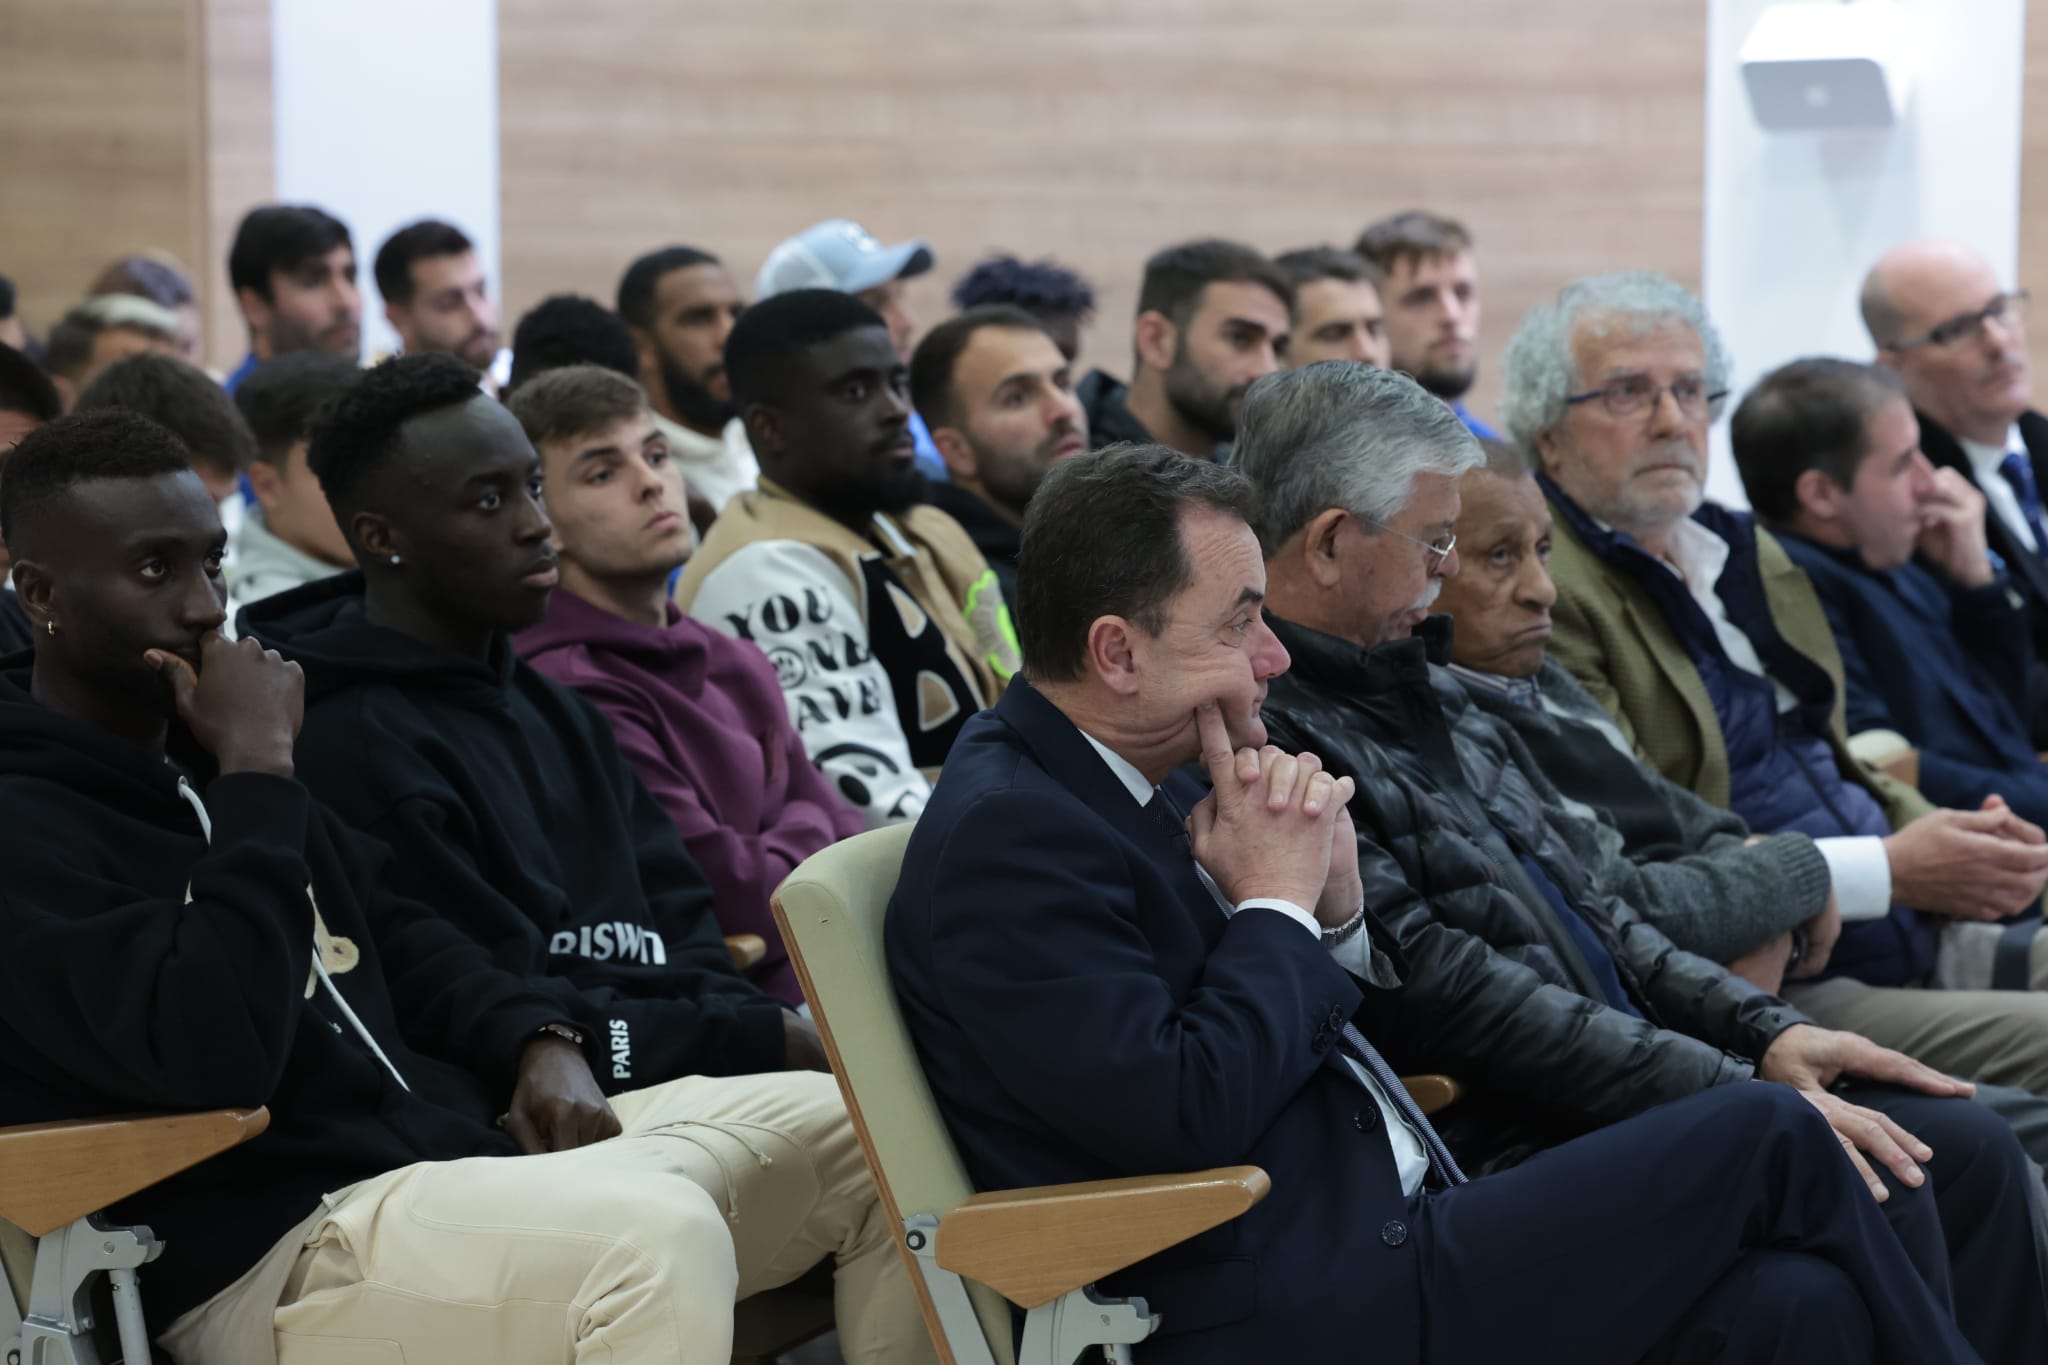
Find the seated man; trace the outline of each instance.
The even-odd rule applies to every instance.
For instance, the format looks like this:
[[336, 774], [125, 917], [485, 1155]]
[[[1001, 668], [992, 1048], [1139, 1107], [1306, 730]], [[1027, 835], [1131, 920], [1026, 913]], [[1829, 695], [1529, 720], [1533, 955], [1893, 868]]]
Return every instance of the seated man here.
[[160, 249], [124, 255], [107, 264], [87, 287], [87, 295], [125, 294], [143, 298], [171, 310], [177, 321], [175, 353], [190, 364], [205, 366], [198, 302], [188, 269], [177, 258]]
[[219, 502], [240, 501], [239, 479], [255, 453], [255, 442], [232, 399], [203, 371], [169, 354], [136, 355], [109, 366], [79, 395], [74, 411], [83, 412], [116, 407], [145, 416], [170, 429], [190, 451], [194, 470]]
[[1093, 286], [1078, 273], [1049, 259], [1028, 263], [1006, 253], [996, 253], [978, 262], [952, 287], [951, 300], [962, 311], [993, 305], [1012, 305], [1031, 315], [1054, 341], [1070, 366], [1079, 358], [1083, 334], [1095, 318], [1096, 298]]
[[[1405, 375], [1333, 361], [1264, 380], [1248, 395], [1235, 465], [1262, 495], [1255, 526], [1267, 557], [1267, 621], [1293, 664], [1272, 682], [1263, 713], [1270, 743], [1319, 753], [1328, 772], [1356, 783], [1351, 809], [1364, 860], [1387, 864], [1387, 882], [1413, 890], [1373, 904], [1408, 949], [1410, 991], [1453, 979], [1487, 979], [1473, 1026], [1487, 1027], [1503, 1050], [1545, 1054], [1566, 1070], [1536, 1106], [1480, 1091], [1450, 1113], [1445, 1137], [1468, 1168], [1510, 1164], [1578, 1132], [1712, 1086], [1760, 1078], [1792, 1085], [1831, 1118], [1841, 1137], [1916, 1185], [1922, 1172], [1902, 1155], [1926, 1137], [1942, 1223], [1974, 1243], [1956, 1242], [1960, 1321], [1987, 1357], [2016, 1360], [2048, 1349], [2048, 1298], [2030, 1257], [2013, 1270], [2013, 1251], [2031, 1241], [2026, 1163], [2009, 1124], [1953, 1097], [1970, 1089], [1855, 1036], [1823, 1030], [1715, 964], [1677, 949], [1630, 901], [1648, 892], [1590, 817], [1568, 811], [1509, 730], [1472, 705], [1442, 670], [1445, 622], [1423, 620], [1436, 587], [1461, 571], [1450, 532], [1458, 507], [1457, 476], [1480, 458], [1476, 443], [1452, 412]], [[1899, 1084], [1856, 1087], [1853, 1108], [1836, 1088], [1849, 1077]], [[2037, 1124], [2048, 1127], [2048, 1102], [2017, 1095]], [[1980, 1237], [1989, 1216], [2001, 1231]]]
[[1128, 386], [1100, 368], [1089, 373], [1077, 387], [1096, 446], [1125, 442], [1156, 442], [1201, 458], [1226, 459], [1244, 393], [1253, 381], [1280, 368], [1288, 342], [1291, 289], [1284, 274], [1258, 250], [1235, 242], [1212, 239], [1176, 244], [1154, 254], [1145, 264], [1132, 331], [1132, 376]]
[[1976, 809], [1995, 794], [2029, 822], [2048, 826], [2048, 770], [2029, 741], [2027, 683], [2031, 654], [2025, 603], [2002, 561], [1994, 562], [1986, 542], [1986, 500], [1957, 469], [1934, 470], [1921, 452], [1919, 428], [1901, 382], [1892, 369], [1838, 360], [1796, 361], [1765, 376], [1742, 401], [1731, 423], [1731, 443], [1752, 507], [1814, 584], [1842, 658], [1848, 730], [1896, 730], [1919, 748], [1919, 789], [1939, 805]]
[[353, 557], [307, 460], [310, 423], [317, 410], [355, 382], [361, 372], [353, 361], [316, 350], [291, 352], [258, 365], [237, 389], [233, 399], [254, 437], [254, 454], [246, 473], [258, 505], [243, 511], [226, 577], [231, 595], [244, 605], [340, 572], [353, 565]]
[[14, 282], [5, 275], [0, 275], [0, 345], [27, 354], [35, 349], [17, 306], [17, 291]]
[[229, 279], [249, 336], [250, 352], [223, 383], [231, 394], [261, 361], [299, 350], [316, 349], [354, 361], [359, 359], [362, 307], [352, 236], [346, 224], [317, 206], [273, 204], [254, 207], [240, 221], [228, 258]]
[[[234, 542], [247, 509], [241, 490], [241, 474], [253, 458], [256, 443], [228, 393], [205, 372], [166, 353], [131, 356], [107, 368], [79, 397], [75, 411], [119, 408], [149, 418], [170, 430], [188, 451], [195, 471], [216, 499], [216, 509], [231, 537], [225, 563], [234, 563]], [[239, 605], [230, 592], [230, 618]]]
[[[1164, 1320], [1141, 1350], [1154, 1365], [1271, 1360], [1417, 1360], [1472, 1365], [1518, 1356], [1601, 1365], [1714, 1357], [1725, 1362], [1971, 1359], [1817, 1114], [1783, 1086], [1729, 1085], [1564, 1146], [1529, 1166], [1469, 1183], [1395, 1077], [1395, 1067], [1442, 1066], [1538, 1102], [1567, 1070], [1552, 1053], [1503, 1056], [1475, 976], [1405, 983], [1405, 952], [1366, 909], [1396, 888], [1365, 884], [1347, 806], [1350, 785], [1264, 743], [1259, 702], [1289, 661], [1260, 616], [1265, 577], [1243, 477], [1207, 462], [1147, 446], [1060, 464], [1028, 511], [1019, 580], [1025, 672], [996, 707], [970, 721], [913, 836], [885, 925], [889, 966], [926, 1075], [974, 1183], [994, 1189], [1254, 1162], [1272, 1176], [1272, 1193], [1247, 1214], [1103, 1281], [1107, 1292], [1142, 1295]], [[1216, 788], [1209, 799], [1176, 769], [1200, 755]]]
[[520, 317], [513, 334], [511, 366], [501, 395], [506, 398], [532, 378], [548, 370], [576, 364], [596, 364], [633, 378], [639, 372], [639, 357], [631, 331], [616, 314], [593, 299], [573, 294], [558, 294], [547, 297]]
[[[62, 402], [52, 382], [24, 352], [0, 343], [0, 477], [4, 477], [7, 454], [25, 435], [62, 414]], [[11, 560], [4, 539], [0, 537], [0, 657], [28, 648], [32, 641], [29, 622], [12, 587], [10, 575]]]
[[1865, 277], [1858, 303], [1878, 361], [1901, 375], [1916, 413], [1922, 451], [1937, 469], [1953, 469], [1973, 483], [1986, 499], [1986, 538], [2029, 605], [2032, 647], [2030, 734], [2036, 747], [2048, 748], [2048, 527], [2043, 527], [2041, 489], [2048, 484], [2048, 422], [2032, 400], [2025, 289], [2015, 289], [1976, 248], [1957, 240], [1917, 239], [1897, 244], [1884, 252]]
[[920, 501], [926, 484], [914, 466], [906, 369], [879, 314], [847, 293], [801, 289], [757, 304], [740, 319], [727, 345], [727, 369], [763, 473], [757, 490], [739, 494], [727, 505], [677, 584], [677, 602], [702, 623], [759, 646], [774, 666], [804, 749], [872, 826], [916, 818], [936, 772], [965, 720], [998, 698], [1017, 661], [1014, 639], [996, 577], [957, 521]]
[[1537, 452], [1557, 524], [1551, 567], [1559, 589], [1553, 650], [1654, 767], [1767, 834], [1791, 829], [1819, 838], [1845, 925], [1824, 980], [1786, 987], [1788, 999], [1822, 1024], [1853, 1030], [1953, 1074], [2033, 1088], [2048, 1072], [2048, 995], [1918, 987], [1986, 985], [1995, 922], [2034, 905], [2048, 876], [2048, 848], [2039, 829], [2004, 809], [1933, 812], [1919, 793], [1875, 774], [1849, 757], [1840, 719], [1840, 661], [1812, 586], [1774, 539], [1745, 516], [1703, 501], [1708, 428], [1724, 395], [1728, 358], [1697, 300], [1664, 276], [1642, 273], [1581, 280], [1525, 320], [1507, 354], [1505, 415], [1517, 438]]
[[735, 408], [724, 364], [724, 344], [747, 303], [730, 271], [712, 254], [690, 246], [669, 246], [638, 257], [628, 268], [617, 287], [616, 312], [630, 329], [639, 356], [639, 382], [653, 406], [659, 427], [693, 495], [704, 503], [701, 530], [736, 492], [754, 487], [760, 471]]
[[72, 308], [49, 331], [42, 363], [59, 392], [67, 411], [74, 407], [81, 392], [110, 365], [131, 356], [149, 353], [175, 354], [177, 316], [151, 301], [124, 294], [95, 296]]
[[927, 500], [960, 522], [995, 573], [1006, 603], [1015, 599], [1015, 564], [1024, 512], [1034, 491], [1055, 462], [1088, 449], [1086, 418], [1074, 393], [1070, 364], [1034, 315], [1014, 306], [992, 305], [969, 310], [933, 329], [918, 346], [910, 365], [910, 393], [948, 467], [950, 481], [929, 486]]
[[1681, 948], [1711, 958], [1776, 995], [1786, 979], [1810, 978], [1824, 968], [1841, 929], [1828, 862], [1811, 836], [1793, 831], [1755, 838], [1739, 816], [1710, 804], [1641, 761], [1604, 710], [1547, 651], [1556, 589], [1547, 571], [1554, 521], [1527, 454], [1508, 441], [1481, 441], [1487, 462], [1462, 475], [1456, 530], [1461, 568], [1445, 582], [1435, 608], [1453, 621], [1450, 670], [1474, 705], [1516, 731], [1542, 773], [1568, 804], [1601, 815], [1614, 830], [1601, 841], [1618, 846], [1659, 889], [1638, 899], [1636, 906]]
[[403, 226], [384, 241], [374, 258], [373, 273], [389, 324], [399, 336], [403, 353], [447, 352], [482, 372], [486, 391], [493, 393], [509, 374], [510, 353], [500, 349], [499, 310], [490, 295], [489, 278], [469, 236], [449, 222], [426, 218]]
[[697, 1081], [621, 1096], [609, 1112], [576, 1036], [588, 1012], [557, 984], [509, 975], [429, 908], [391, 892], [383, 854], [315, 803], [293, 769], [304, 692], [300, 670], [250, 642], [222, 638], [224, 530], [183, 446], [161, 426], [123, 411], [103, 411], [53, 422], [23, 441], [0, 488], [0, 517], [35, 630], [36, 654], [0, 670], [0, 823], [10, 834], [0, 921], [0, 1125], [145, 1111], [268, 1105], [268, 1131], [116, 1205], [114, 1217], [148, 1223], [171, 1247], [145, 1277], [149, 1328], [179, 1365], [276, 1358], [283, 1365], [361, 1357], [522, 1362], [727, 1360], [736, 1285], [730, 1184], [697, 1140], [671, 1128]]
[[1381, 272], [1390, 363], [1449, 404], [1472, 433], [1483, 439], [1495, 437], [1494, 430], [1467, 407], [1463, 399], [1477, 380], [1481, 298], [1474, 241], [1466, 226], [1453, 219], [1421, 209], [1392, 214], [1365, 227], [1352, 249]]
[[[928, 244], [920, 239], [885, 245], [857, 223], [842, 218], [818, 222], [774, 247], [757, 274], [754, 290], [756, 302], [799, 290], [825, 289], [847, 293], [873, 309], [882, 318], [900, 361], [908, 365], [919, 324], [910, 304], [906, 283], [932, 269], [936, 259]], [[908, 422], [918, 467], [933, 481], [944, 481], [947, 472], [920, 417], [913, 411]]]
[[1304, 248], [1282, 254], [1274, 260], [1293, 286], [1292, 327], [1284, 357], [1288, 365], [1295, 368], [1325, 360], [1350, 360], [1384, 368], [1391, 363], [1385, 327], [1386, 316], [1380, 292], [1382, 277], [1377, 268], [1355, 253], [1325, 246]]
[[551, 370], [520, 389], [508, 405], [542, 458], [561, 577], [542, 621], [514, 637], [515, 648], [534, 669], [584, 695], [603, 712], [625, 757], [676, 827], [712, 887], [714, 912], [724, 933], [760, 935], [769, 950], [746, 974], [760, 988], [792, 1006], [803, 998], [768, 902], [772, 892], [807, 856], [862, 829], [862, 820], [812, 765], [789, 720], [774, 672], [759, 649], [719, 633], [682, 614], [669, 598], [667, 583], [695, 548], [695, 537], [684, 511], [682, 481], [656, 415], [634, 382], [595, 365]]
[[[711, 913], [709, 888], [669, 821], [623, 759], [600, 712], [516, 659], [508, 635], [540, 621], [559, 573], [540, 499], [541, 464], [515, 418], [477, 390], [474, 371], [450, 356], [403, 356], [371, 370], [315, 424], [309, 457], [363, 570], [267, 599], [243, 615], [245, 628], [307, 669], [309, 704], [297, 760], [305, 784], [350, 824], [391, 848], [393, 886], [429, 904], [513, 974], [571, 986], [586, 1011], [605, 1092], [686, 1077], [740, 1078], [700, 1090], [688, 1121], [730, 1174], [741, 1295], [786, 1282], [835, 1254], [842, 1339], [850, 1361], [916, 1360], [930, 1347], [837, 1090], [822, 1077], [761, 1074], [825, 1066], [815, 1029], [735, 974]], [[780, 1202], [787, 1216], [745, 1217], [752, 1201]]]

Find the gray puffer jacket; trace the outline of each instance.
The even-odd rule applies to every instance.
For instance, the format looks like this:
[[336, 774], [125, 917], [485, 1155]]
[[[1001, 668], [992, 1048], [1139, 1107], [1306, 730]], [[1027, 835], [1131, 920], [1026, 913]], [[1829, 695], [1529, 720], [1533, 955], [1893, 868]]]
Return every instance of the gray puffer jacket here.
[[1832, 888], [1828, 864], [1810, 837], [1790, 831], [1755, 840], [1740, 816], [1713, 806], [1623, 749], [1606, 713], [1560, 664], [1547, 659], [1535, 680], [1544, 703], [1540, 708], [1521, 705], [1482, 683], [1462, 681], [1471, 703], [1520, 735], [1545, 777], [1557, 787], [1572, 808], [1595, 819], [1587, 828], [1609, 856], [1594, 861], [1609, 889], [1642, 911], [1676, 944], [1717, 961], [1729, 962], [1822, 913]]
[[[1316, 752], [1331, 771], [1355, 779], [1354, 815], [1368, 889], [1386, 885], [1389, 868], [1417, 893], [1380, 910], [1410, 956], [1411, 980], [1432, 973], [1485, 973], [1493, 983], [1484, 996], [1499, 1008], [1497, 1047], [1518, 1057], [1543, 1060], [1548, 1086], [1542, 1095], [1479, 1092], [1446, 1113], [1446, 1135], [1462, 1161], [1483, 1168], [1508, 1164], [1543, 1146], [1717, 1084], [1748, 1080], [1771, 1041], [1805, 1016], [1708, 960], [1683, 951], [1611, 890], [1588, 860], [1617, 856], [1544, 778], [1516, 734], [1470, 704], [1461, 687], [1431, 659], [1447, 657], [1448, 620], [1434, 617], [1414, 638], [1369, 651], [1275, 618], [1271, 623], [1294, 659], [1292, 669], [1272, 683], [1264, 714], [1272, 743]], [[1523, 865], [1533, 863], [1602, 944], [1637, 1015], [1608, 1005], [1595, 968]]]

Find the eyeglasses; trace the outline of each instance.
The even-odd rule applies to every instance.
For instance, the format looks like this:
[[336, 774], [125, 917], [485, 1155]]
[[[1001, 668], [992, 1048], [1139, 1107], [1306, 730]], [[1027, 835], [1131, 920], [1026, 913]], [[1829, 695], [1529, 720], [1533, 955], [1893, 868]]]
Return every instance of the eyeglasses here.
[[1709, 391], [1705, 378], [1698, 375], [1682, 376], [1668, 385], [1659, 385], [1646, 374], [1618, 376], [1600, 388], [1565, 397], [1566, 404], [1573, 406], [1599, 399], [1609, 415], [1621, 420], [1639, 417], [1653, 410], [1667, 391], [1683, 415], [1694, 418], [1706, 416], [1712, 404], [1726, 398], [1727, 390]]
[[1919, 336], [1890, 342], [1887, 349], [1901, 351], [1930, 346], [1946, 349], [1961, 344], [1970, 344], [1981, 340], [1987, 323], [1996, 320], [2009, 327], [2017, 327], [2024, 324], [2030, 296], [2027, 290], [2015, 290], [1995, 297], [1980, 310], [1949, 319]]
[[1455, 549], [1456, 534], [1447, 534], [1434, 542], [1427, 542], [1398, 531], [1383, 523], [1369, 518], [1359, 516], [1358, 520], [1424, 549], [1430, 556], [1428, 572], [1434, 576]]

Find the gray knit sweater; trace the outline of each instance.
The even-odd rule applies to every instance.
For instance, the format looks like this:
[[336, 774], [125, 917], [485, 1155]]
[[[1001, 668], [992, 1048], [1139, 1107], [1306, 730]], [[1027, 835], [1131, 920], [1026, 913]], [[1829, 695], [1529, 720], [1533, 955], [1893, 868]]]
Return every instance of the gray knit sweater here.
[[[1595, 840], [1603, 853], [1623, 852], [1623, 858], [1581, 855], [1589, 866], [1602, 869], [1606, 890], [1633, 905], [1678, 945], [1724, 964], [1822, 912], [1832, 888], [1828, 866], [1810, 837], [1780, 833], [1748, 846], [1750, 831], [1737, 815], [1712, 805], [1614, 745], [1606, 733], [1612, 727], [1604, 711], [1561, 665], [1547, 659], [1536, 680], [1546, 704], [1542, 709], [1518, 704], [1496, 689], [1463, 677], [1473, 703], [1512, 726], [1537, 754], [1570, 752], [1574, 762], [1546, 764], [1543, 771], [1582, 815], [1589, 807], [1596, 819], [1560, 822], [1580, 838]], [[1654, 803], [1653, 821], [1624, 821], [1632, 831], [1647, 823], [1661, 823], [1669, 837], [1630, 846], [1609, 806], [1624, 800]]]

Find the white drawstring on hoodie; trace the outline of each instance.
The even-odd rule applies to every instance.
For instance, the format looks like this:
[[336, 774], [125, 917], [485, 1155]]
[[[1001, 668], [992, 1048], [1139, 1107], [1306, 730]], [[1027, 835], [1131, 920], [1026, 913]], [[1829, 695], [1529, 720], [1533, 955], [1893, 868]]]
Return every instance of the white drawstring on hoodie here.
[[[313, 944], [312, 961], [314, 970], [329, 996], [363, 1043], [367, 1046], [398, 1084], [410, 1094], [410, 1086], [339, 991], [323, 961], [317, 941]], [[194, 811], [206, 842], [211, 847], [211, 819], [198, 793], [184, 777], [179, 776], [177, 786], [178, 794]], [[308, 897], [311, 905], [311, 894], [309, 886]]]

